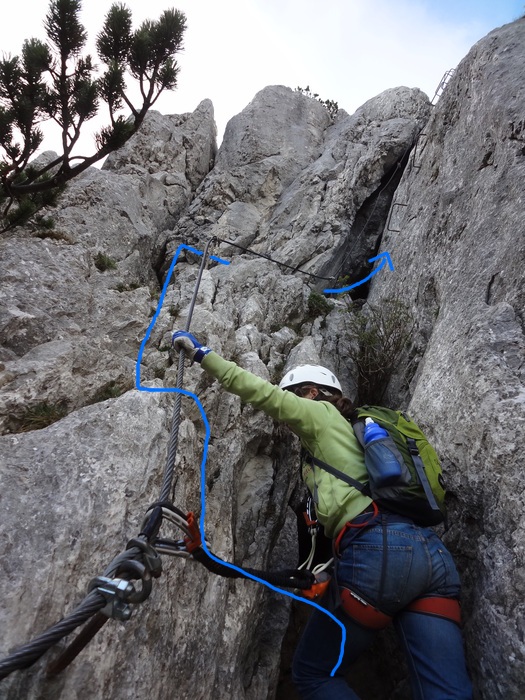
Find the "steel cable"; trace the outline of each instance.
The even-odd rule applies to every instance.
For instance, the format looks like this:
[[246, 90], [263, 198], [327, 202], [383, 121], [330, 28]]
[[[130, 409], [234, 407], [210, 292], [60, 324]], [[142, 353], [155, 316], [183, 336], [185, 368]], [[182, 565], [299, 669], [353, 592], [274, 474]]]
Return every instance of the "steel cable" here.
[[236, 243], [228, 240], [215, 237], [218, 242], [235, 247], [247, 253], [264, 259], [283, 267], [307, 276], [326, 281], [332, 281], [335, 277], [324, 277], [302, 270], [298, 267], [295, 267], [283, 262], [278, 261], [266, 254], [260, 253]]
[[[71, 614], [49, 628], [44, 632], [0, 661], [0, 680], [17, 670], [27, 668], [34, 663], [51, 647], [102, 610], [107, 604], [106, 598], [95, 587]], [[169, 502], [171, 496], [175, 459], [177, 449], [181, 407], [181, 393], [177, 393], [174, 407], [167, 461], [160, 498], [160, 502]], [[116, 556], [104, 572], [104, 577], [111, 578], [122, 568], [127, 569], [125, 565], [142, 558], [143, 552], [137, 546], [132, 546]], [[204, 269], [207, 262], [209, 247], [215, 239], [211, 238], [206, 245], [189, 309], [185, 330], [189, 330]], [[181, 388], [183, 383], [185, 353], [182, 349], [179, 355], [177, 379], [177, 388]], [[68, 663], [86, 645], [82, 643], [74, 653], [68, 652]], [[148, 593], [144, 588], [145, 581], [143, 577], [143, 594], [146, 598]]]
[[[0, 681], [16, 670], [20, 670], [30, 666], [59, 641], [101, 611], [107, 604], [107, 600], [96, 587], [84, 599], [70, 614], [44, 631], [30, 642], [20, 647], [0, 661]], [[172, 498], [172, 486], [180, 423], [182, 392], [177, 392], [173, 413], [166, 465], [160, 497], [160, 501], [169, 502]], [[228, 240], [212, 237], [206, 244], [187, 318], [185, 330], [189, 331], [203, 272], [207, 263], [209, 246], [215, 241], [236, 247], [250, 254], [260, 257], [296, 272], [318, 279], [330, 280], [334, 277], [327, 278], [307, 272], [246, 248]], [[267, 581], [285, 587], [293, 585], [299, 588], [308, 588], [311, 584], [313, 575], [310, 571], [290, 570], [275, 572], [264, 572], [246, 568], [247, 573], [265, 577]], [[243, 577], [242, 573], [234, 573], [230, 568], [212, 560], [202, 549], [193, 552], [193, 558], [205, 565], [208, 570], [219, 575], [234, 578]], [[106, 569], [103, 576], [112, 577], [125, 561], [129, 561], [142, 556], [142, 551], [137, 547], [131, 547], [116, 557]], [[181, 347], [179, 355], [177, 375], [177, 389], [183, 388], [185, 353]], [[406, 150], [387, 182], [381, 189], [379, 195], [383, 192], [392, 180], [403, 159], [413, 146], [413, 143]], [[371, 219], [377, 205], [377, 199], [373, 208], [362, 228], [363, 233]], [[96, 616], [97, 626], [102, 626], [98, 620]], [[75, 654], [83, 648], [83, 643]], [[416, 142], [422, 130], [416, 136]], [[174, 519], [168, 518], [180, 526]]]
[[36, 661], [50, 648], [106, 606], [106, 600], [100, 592], [94, 590], [81, 602], [73, 612], [49, 628], [30, 642], [20, 647], [0, 661], [0, 681], [14, 671], [29, 667]]
[[[172, 500], [172, 486], [176, 453], [177, 451], [181, 412], [182, 393], [177, 392], [173, 412], [171, 429], [166, 466], [164, 474], [164, 478], [159, 500], [164, 501]], [[207, 263], [210, 245], [216, 240], [213, 236], [208, 241], [205, 247], [194, 290], [187, 317], [185, 330], [189, 331], [202, 276]], [[182, 389], [184, 376], [185, 351], [181, 348], [179, 354], [176, 389]]]

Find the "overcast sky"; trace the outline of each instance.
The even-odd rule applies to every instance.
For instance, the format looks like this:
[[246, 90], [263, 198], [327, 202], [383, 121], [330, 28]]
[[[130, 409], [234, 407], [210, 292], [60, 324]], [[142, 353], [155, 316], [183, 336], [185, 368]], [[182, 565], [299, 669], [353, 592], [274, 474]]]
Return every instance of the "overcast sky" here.
[[[132, 10], [135, 27], [145, 19], [157, 19], [164, 9], [174, 7], [183, 11], [188, 19], [184, 50], [179, 59], [181, 69], [178, 89], [161, 97], [155, 108], [166, 115], [193, 111], [202, 99], [210, 98], [214, 105], [220, 143], [228, 119], [242, 110], [259, 90], [268, 85], [281, 84], [292, 88], [308, 86], [322, 98], [335, 101], [350, 114], [367, 100], [386, 89], [402, 85], [421, 88], [431, 100], [443, 75], [458, 64], [475, 42], [495, 28], [518, 18], [525, 13], [525, 0], [177, 0], [129, 0], [125, 3]], [[45, 38], [43, 23], [49, 4], [46, 0], [16, 0], [0, 25], [0, 53], [19, 54], [24, 39], [31, 37]], [[90, 2], [84, 0], [81, 18], [91, 39], [97, 35], [111, 2]], [[92, 133], [100, 128], [100, 123], [87, 122], [83, 143], [92, 143]], [[55, 138], [50, 133], [43, 146], [57, 149]]]

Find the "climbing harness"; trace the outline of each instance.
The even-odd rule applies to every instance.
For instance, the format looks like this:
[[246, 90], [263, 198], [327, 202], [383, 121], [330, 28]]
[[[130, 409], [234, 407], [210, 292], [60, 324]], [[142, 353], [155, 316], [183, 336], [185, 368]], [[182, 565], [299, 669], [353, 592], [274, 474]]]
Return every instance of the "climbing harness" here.
[[331, 581], [331, 575], [328, 570], [332, 567], [334, 559], [330, 558], [326, 563], [319, 564], [312, 568], [313, 561], [315, 556], [319, 526], [315, 513], [315, 508], [313, 498], [308, 496], [306, 504], [306, 510], [303, 514], [306, 525], [311, 538], [311, 547], [310, 552], [307, 558], [298, 568], [300, 570], [310, 571], [314, 577], [314, 581], [308, 589], [295, 591], [304, 597], [313, 600], [318, 600], [325, 594]]
[[345, 587], [341, 587], [339, 591], [341, 606], [345, 613], [353, 620], [365, 628], [375, 630], [380, 630], [388, 626], [391, 622], [393, 618], [367, 602], [353, 591]]
[[[363, 627], [374, 630], [380, 630], [390, 625], [395, 617], [384, 613], [376, 607], [366, 601], [355, 592], [345, 587], [341, 587], [339, 592], [342, 608], [349, 617]], [[409, 612], [424, 614], [445, 619], [459, 625], [461, 624], [461, 611], [460, 604], [457, 599], [438, 596], [430, 596], [415, 599], [398, 614]]]
[[352, 530], [356, 536], [360, 530], [369, 527], [377, 521], [379, 516], [379, 509], [376, 503], [372, 502], [370, 506], [371, 510], [367, 509], [360, 514], [361, 516], [366, 514], [368, 517], [364, 520], [357, 523], [352, 521], [345, 523], [334, 542], [334, 549], [336, 556], [340, 557], [340, 548], [341, 542], [346, 533], [350, 530]]
[[[353, 620], [364, 628], [378, 631], [385, 628], [395, 619], [395, 615], [389, 615], [365, 599], [355, 591], [345, 586], [337, 586], [338, 601], [343, 611]], [[345, 547], [365, 529], [377, 524], [381, 525], [383, 532], [383, 543], [382, 548], [383, 556], [380, 585], [378, 595], [378, 600], [380, 605], [385, 582], [387, 545], [386, 536], [386, 522], [384, 514], [379, 509], [375, 501], [353, 521], [346, 523], [334, 541], [334, 549], [335, 557], [339, 560], [341, 544], [346, 535]], [[461, 611], [459, 599], [430, 595], [415, 599], [396, 614], [408, 612], [430, 615], [451, 621], [457, 625], [461, 625]], [[334, 567], [334, 578], [337, 585], [337, 562]]]
[[459, 600], [454, 598], [449, 598], [438, 596], [428, 596], [416, 599], [405, 608], [403, 612], [413, 612], [442, 618], [453, 622], [458, 625], [461, 625], [461, 606]]

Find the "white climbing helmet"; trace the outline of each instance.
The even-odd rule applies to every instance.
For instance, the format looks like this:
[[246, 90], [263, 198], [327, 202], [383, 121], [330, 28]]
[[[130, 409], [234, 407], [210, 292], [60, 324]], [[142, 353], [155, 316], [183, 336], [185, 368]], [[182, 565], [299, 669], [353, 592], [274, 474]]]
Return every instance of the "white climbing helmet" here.
[[279, 385], [280, 389], [285, 389], [307, 383], [311, 383], [325, 387], [330, 390], [334, 389], [342, 394], [341, 386], [336, 376], [328, 369], [319, 365], [300, 365], [287, 372], [282, 379]]

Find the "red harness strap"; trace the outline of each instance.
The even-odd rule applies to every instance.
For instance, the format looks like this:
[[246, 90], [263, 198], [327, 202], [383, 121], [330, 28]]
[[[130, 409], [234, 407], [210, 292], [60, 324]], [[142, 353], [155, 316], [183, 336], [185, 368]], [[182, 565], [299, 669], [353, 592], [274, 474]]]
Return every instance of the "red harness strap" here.
[[461, 624], [461, 609], [459, 601], [456, 599], [439, 596], [430, 596], [416, 599], [405, 608], [405, 611], [422, 613], [447, 619], [459, 625]]
[[379, 630], [388, 626], [392, 622], [392, 617], [387, 615], [365, 601], [356, 594], [347, 588], [341, 587], [340, 590], [341, 606], [345, 613], [356, 622], [367, 629]]
[[[393, 618], [387, 615], [365, 601], [359, 596], [347, 588], [340, 587], [341, 606], [345, 613], [356, 622], [367, 629], [380, 630], [388, 626]], [[413, 612], [436, 616], [449, 620], [459, 625], [461, 621], [460, 606], [458, 599], [447, 598], [438, 596], [430, 596], [416, 599], [400, 612]]]
[[[388, 626], [393, 618], [373, 606], [349, 589], [341, 587], [340, 592], [341, 606], [347, 615], [359, 624], [368, 629], [380, 630]], [[457, 599], [440, 596], [427, 596], [416, 599], [400, 612], [413, 612], [440, 617], [461, 625], [461, 607]], [[371, 517], [361, 523], [347, 522], [338, 535], [334, 543], [334, 551], [339, 557], [339, 549], [341, 541], [349, 529], [366, 527], [373, 523], [380, 512], [375, 502], [371, 502], [374, 510], [370, 512]]]

